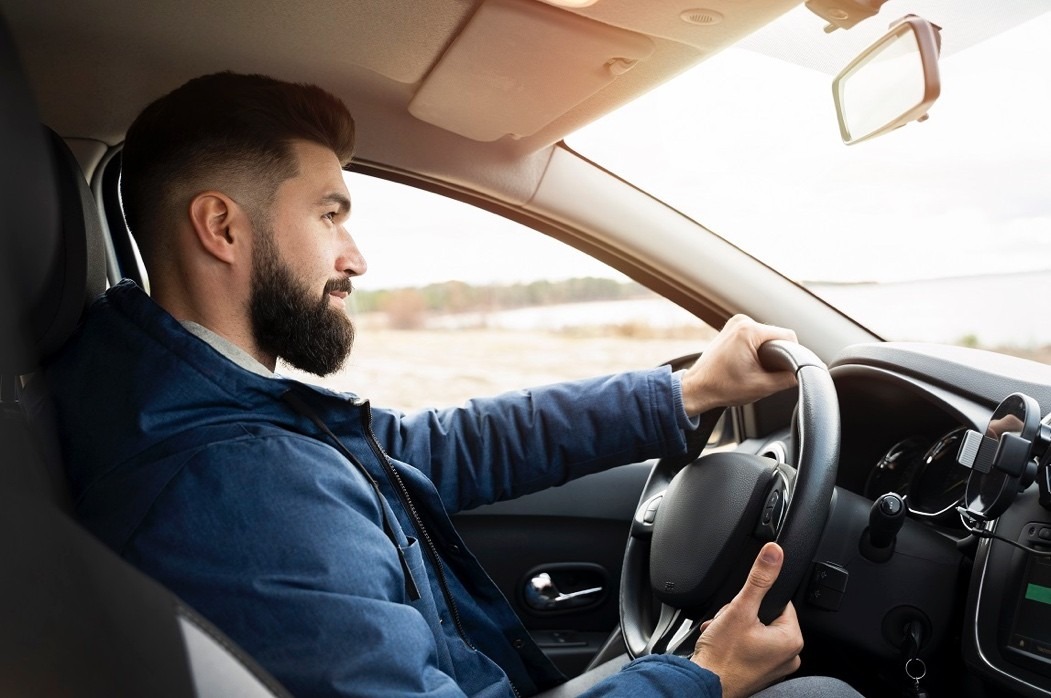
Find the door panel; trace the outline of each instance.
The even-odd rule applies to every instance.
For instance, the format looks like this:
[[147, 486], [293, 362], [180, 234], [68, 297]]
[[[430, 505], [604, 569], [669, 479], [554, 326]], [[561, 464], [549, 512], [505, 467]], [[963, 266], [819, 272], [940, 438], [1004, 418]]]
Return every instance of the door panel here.
[[[618, 624], [618, 602], [621, 565], [630, 522], [652, 463], [639, 463], [592, 475], [553, 489], [458, 514], [454, 520], [463, 537], [546, 653], [570, 676], [581, 672]], [[532, 604], [526, 587], [542, 585], [532, 581], [546, 573], [560, 594], [571, 597], [569, 604], [553, 604], [551, 608], [539, 608], [534, 592]], [[576, 605], [572, 595], [598, 588], [602, 590], [588, 594]]]

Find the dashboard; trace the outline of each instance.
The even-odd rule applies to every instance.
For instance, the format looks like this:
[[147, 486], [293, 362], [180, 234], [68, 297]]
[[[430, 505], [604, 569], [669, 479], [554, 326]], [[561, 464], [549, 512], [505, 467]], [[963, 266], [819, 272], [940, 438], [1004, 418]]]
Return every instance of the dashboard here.
[[[813, 604], [812, 580], [803, 582], [793, 599], [809, 648], [803, 664], [812, 672], [844, 676], [865, 695], [897, 695], [902, 688], [902, 629], [910, 624], [921, 629], [921, 655], [929, 672], [923, 683], [931, 695], [966, 695], [972, 698], [1015, 696], [1051, 698], [1051, 563], [999, 541], [972, 539], [955, 508], [965, 496], [970, 472], [955, 461], [966, 431], [984, 432], [997, 406], [1013, 391], [1033, 396], [1041, 414], [1051, 413], [1051, 366], [960, 347], [904, 343], [878, 343], [847, 347], [829, 367], [840, 405], [841, 448], [834, 501], [814, 560], [845, 574], [830, 603]], [[461, 519], [479, 518], [468, 530], [484, 531], [496, 539], [495, 513], [521, 517], [542, 509], [549, 517], [579, 515], [597, 490], [614, 510], [595, 511], [595, 516], [618, 521], [634, 516], [644, 482], [653, 467], [647, 462], [605, 472], [521, 498], [461, 513]], [[740, 416], [750, 433], [766, 435], [737, 444], [737, 449], [792, 463], [791, 421], [797, 394], [789, 390], [742, 409]], [[1051, 552], [1051, 512], [1040, 505], [1035, 485], [1018, 496], [992, 526], [996, 535]], [[903, 495], [910, 511], [887, 560], [870, 560], [860, 549], [874, 499], [890, 491]], [[877, 674], [868, 687], [861, 681]]]
[[[1036, 483], [1011, 496], [1010, 504], [984, 527], [999, 539], [972, 533], [956, 508], [972, 497], [968, 484], [975, 472], [956, 461], [968, 431], [983, 434], [1002, 401], [1014, 392], [1032, 397], [1036, 419], [1051, 412], [1051, 367], [998, 354], [958, 347], [905, 343], [885, 343], [848, 347], [830, 366], [841, 408], [841, 451], [836, 502], [818, 555], [850, 573], [842, 608], [833, 614], [804, 609], [801, 619], [866, 651], [894, 659], [902, 618], [923, 626], [925, 651], [932, 657], [953, 655], [963, 662], [987, 695], [1051, 696], [1051, 511], [1042, 504]], [[856, 541], [864, 536], [872, 500], [891, 491], [903, 496], [909, 512], [892, 557], [884, 562], [865, 559]]]

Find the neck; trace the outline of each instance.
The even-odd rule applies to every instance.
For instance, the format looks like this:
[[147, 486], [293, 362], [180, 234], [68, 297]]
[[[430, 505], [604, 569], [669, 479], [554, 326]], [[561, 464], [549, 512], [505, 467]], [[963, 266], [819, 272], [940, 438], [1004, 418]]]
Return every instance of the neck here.
[[171, 285], [154, 283], [151, 290], [152, 299], [182, 324], [192, 323], [202, 327], [235, 346], [272, 373], [276, 367], [276, 357], [260, 349], [257, 344], [252, 329], [247, 299], [231, 299], [229, 293], [203, 289], [197, 293], [183, 293], [179, 286], [174, 293]]
[[264, 377], [273, 377], [274, 371], [263, 365], [238, 346], [205, 327], [193, 321], [182, 321], [181, 323], [185, 329], [207, 343], [219, 353], [235, 364], [248, 371]]

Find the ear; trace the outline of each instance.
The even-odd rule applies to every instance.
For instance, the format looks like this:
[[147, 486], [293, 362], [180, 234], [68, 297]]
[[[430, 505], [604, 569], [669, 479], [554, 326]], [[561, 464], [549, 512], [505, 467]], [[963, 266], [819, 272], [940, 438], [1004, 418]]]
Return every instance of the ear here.
[[228, 264], [236, 263], [243, 255], [250, 253], [250, 225], [246, 213], [234, 200], [220, 192], [207, 191], [196, 195], [191, 200], [189, 206], [189, 215], [194, 234], [203, 250], [218, 260]]

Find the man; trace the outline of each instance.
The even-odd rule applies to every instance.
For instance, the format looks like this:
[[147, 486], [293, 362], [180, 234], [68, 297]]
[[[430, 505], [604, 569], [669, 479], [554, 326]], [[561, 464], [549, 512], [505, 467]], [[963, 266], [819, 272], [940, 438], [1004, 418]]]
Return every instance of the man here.
[[[366, 262], [345, 228], [351, 203], [342, 174], [353, 149], [353, 122], [344, 105], [319, 88], [227, 73], [195, 79], [149, 106], [129, 129], [123, 157], [122, 198], [151, 280], [152, 299], [126, 281], [93, 304], [79, 333], [48, 369], [79, 517], [106, 543], [176, 592], [240, 643], [296, 695], [530, 695], [562, 681], [459, 538], [446, 513], [548, 487], [616, 465], [683, 452], [692, 417], [716, 406], [745, 403], [794, 384], [792, 375], [767, 373], [759, 367], [755, 348], [771, 338], [795, 339], [793, 333], [735, 317], [692, 369], [680, 375], [653, 370], [553, 386], [473, 402], [463, 408], [403, 415], [273, 375], [278, 357], [321, 376], [337, 369], [350, 352], [354, 329], [342, 310], [353, 277], [366, 272]], [[719, 695], [746, 696], [797, 669], [802, 640], [792, 607], [768, 627], [758, 622], [756, 608], [781, 567], [781, 550], [772, 544], [763, 549], [741, 594], [707, 627], [691, 659], [662, 655], [638, 660], [591, 689], [590, 695]], [[86, 413], [88, 401], [114, 407]]]

